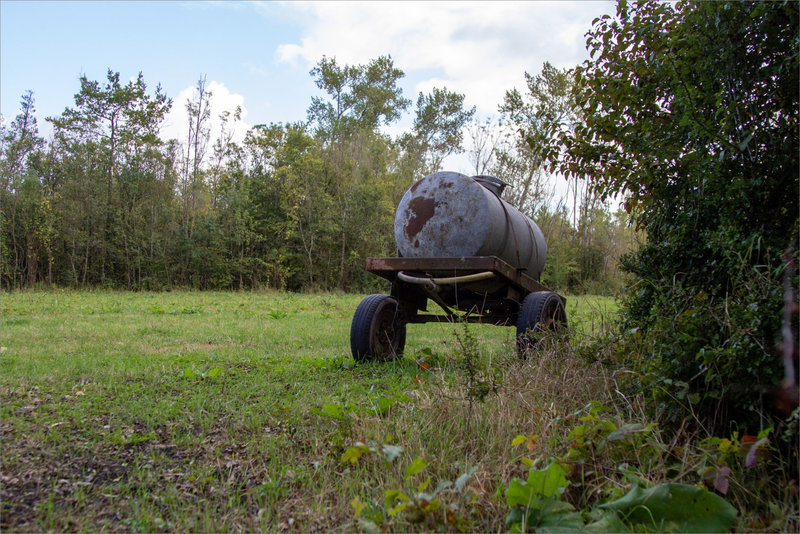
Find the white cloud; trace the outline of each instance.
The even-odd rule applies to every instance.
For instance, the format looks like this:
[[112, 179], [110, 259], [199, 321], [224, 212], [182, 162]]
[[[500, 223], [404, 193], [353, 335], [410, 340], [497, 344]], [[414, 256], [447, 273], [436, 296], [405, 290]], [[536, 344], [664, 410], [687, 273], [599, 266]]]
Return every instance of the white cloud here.
[[[212, 95], [210, 100], [211, 110], [210, 124], [211, 128], [209, 147], [220, 136], [222, 123], [219, 116], [226, 111], [230, 112], [230, 118], [226, 128], [230, 130], [233, 122], [233, 115], [237, 106], [241, 107], [241, 120], [233, 124], [234, 132], [233, 141], [238, 143], [242, 142], [247, 132], [252, 126], [247, 123], [247, 109], [244, 103], [244, 97], [239, 94], [233, 93], [222, 83], [215, 81], [207, 82], [206, 88]], [[177, 139], [183, 142], [188, 138], [188, 113], [186, 109], [187, 100], [195, 98], [197, 91], [195, 86], [189, 86], [180, 92], [173, 100], [173, 106], [165, 121], [161, 131], [162, 140]]]
[[475, 105], [481, 115], [495, 113], [507, 89], [524, 86], [524, 71], [537, 73], [545, 60], [560, 68], [576, 65], [586, 58], [584, 33], [590, 29], [592, 18], [614, 10], [611, 2], [494, 2], [288, 2], [282, 6], [296, 15], [304, 31], [298, 42], [281, 44], [275, 52], [279, 61], [312, 65], [324, 55], [337, 58], [340, 63], [364, 63], [378, 55], [391, 54], [396, 65], [417, 81], [415, 91], [427, 91], [434, 86], [443, 86], [465, 94], [467, 105]]

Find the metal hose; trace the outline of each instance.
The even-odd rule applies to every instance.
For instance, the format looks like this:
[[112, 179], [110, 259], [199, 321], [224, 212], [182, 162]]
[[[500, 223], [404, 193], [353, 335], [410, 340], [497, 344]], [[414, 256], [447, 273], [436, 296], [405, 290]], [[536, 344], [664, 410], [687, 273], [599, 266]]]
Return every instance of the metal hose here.
[[399, 271], [397, 275], [400, 280], [404, 282], [429, 286], [432, 284], [448, 284], [472, 282], [493, 278], [495, 275], [493, 272], [489, 271], [453, 277], [433, 278], [416, 277], [408, 275], [401, 271]]

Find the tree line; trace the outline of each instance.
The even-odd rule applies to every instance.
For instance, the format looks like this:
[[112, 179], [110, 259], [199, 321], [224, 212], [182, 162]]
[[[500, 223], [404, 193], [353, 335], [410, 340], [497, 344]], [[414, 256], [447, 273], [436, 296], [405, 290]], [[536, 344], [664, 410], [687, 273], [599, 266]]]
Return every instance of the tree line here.
[[[111, 68], [100, 82], [82, 76], [73, 104], [56, 117], [48, 117], [53, 133], [47, 140], [40, 136], [32, 90], [21, 96], [19, 114], [0, 131], [0, 283], [7, 289], [44, 285], [141, 289], [187, 288], [212, 289], [367, 290], [378, 283], [363, 270], [366, 256], [393, 256], [393, 210], [406, 190], [422, 176], [440, 169], [446, 156], [466, 150], [475, 174], [492, 174], [511, 184], [506, 199], [536, 221], [548, 238], [549, 257], [543, 281], [557, 290], [611, 292], [622, 284], [616, 261], [635, 239], [625, 212], [611, 210], [582, 178], [570, 180], [568, 197], [556, 198], [541, 155], [527, 141], [540, 124], [535, 115], [545, 110], [567, 121], [578, 120], [572, 92], [574, 73], [545, 64], [540, 75], [526, 74], [527, 88], [509, 90], [498, 108], [499, 117], [480, 120], [464, 104], [465, 96], [439, 87], [413, 101], [404, 97], [398, 82], [405, 75], [387, 55], [360, 65], [343, 65], [325, 56], [309, 71], [320, 91], [310, 102], [305, 122], [255, 125], [240, 143], [232, 135], [241, 117], [241, 109], [228, 110], [215, 118], [210, 114], [213, 95], [202, 76], [188, 101], [175, 104], [159, 87], [150, 92], [142, 74], [125, 85]], [[162, 140], [160, 130], [172, 105], [183, 105], [189, 117], [184, 139]], [[408, 114], [413, 113], [412, 129], [393, 138], [381, 130]], [[211, 136], [213, 119], [221, 128]]]

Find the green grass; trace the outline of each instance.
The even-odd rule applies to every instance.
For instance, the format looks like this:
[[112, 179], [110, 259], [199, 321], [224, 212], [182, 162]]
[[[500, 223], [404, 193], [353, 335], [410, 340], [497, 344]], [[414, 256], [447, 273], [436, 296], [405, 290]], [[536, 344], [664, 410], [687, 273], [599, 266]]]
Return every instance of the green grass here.
[[[588, 363], [566, 345], [548, 341], [537, 356], [521, 362], [514, 352], [514, 328], [471, 325], [465, 339], [460, 325], [433, 324], [409, 326], [405, 358], [389, 363], [356, 365], [350, 356], [348, 328], [360, 295], [208, 292], [140, 293], [50, 291], [5, 293], [0, 302], [0, 435], [2, 439], [2, 529], [20, 531], [354, 531], [378, 524], [390, 530], [504, 531], [507, 509], [502, 494], [513, 476], [525, 476], [520, 453], [510, 445], [515, 436], [537, 434], [541, 458], [555, 453], [589, 401], [617, 397], [612, 379], [599, 363]], [[615, 312], [614, 301], [603, 297], [569, 297], [567, 310], [576, 347], [605, 327]], [[471, 477], [438, 493], [441, 509], [423, 511], [419, 502], [401, 512], [390, 495], [415, 495], [430, 476], [429, 491], [446, 481], [455, 482], [474, 467]], [[475, 375], [465, 372], [465, 353], [472, 350], [481, 362]], [[480, 402], [472, 394], [484, 385], [489, 394]], [[360, 450], [357, 461], [342, 458]], [[419, 474], [407, 471], [426, 462]]]
[[[281, 293], [130, 293], [54, 291], [7, 293], [2, 296], [1, 380], [3, 455], [3, 526], [23, 530], [189, 530], [350, 528], [353, 516], [349, 501], [363, 490], [364, 477], [346, 471], [339, 460], [343, 450], [360, 438], [354, 429], [379, 416], [372, 409], [378, 402], [391, 406], [400, 398], [403, 411], [415, 412], [411, 394], [430, 395], [430, 382], [451, 382], [453, 368], [448, 360], [454, 340], [452, 325], [438, 324], [410, 326], [405, 359], [387, 364], [354, 365], [349, 350], [349, 326], [359, 295], [300, 295]], [[475, 335], [500, 358], [512, 359], [514, 328], [474, 326]], [[423, 374], [413, 357], [425, 348], [437, 359], [435, 371]], [[326, 403], [345, 407], [346, 422], [316, 414]], [[401, 440], [402, 431], [390, 419], [378, 424]], [[587, 313], [586, 301], [570, 300], [578, 315]]]

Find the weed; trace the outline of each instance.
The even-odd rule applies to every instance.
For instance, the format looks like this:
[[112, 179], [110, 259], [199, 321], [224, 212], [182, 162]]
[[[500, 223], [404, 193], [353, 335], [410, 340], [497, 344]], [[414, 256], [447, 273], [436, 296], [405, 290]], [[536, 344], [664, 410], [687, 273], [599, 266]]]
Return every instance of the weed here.
[[464, 391], [463, 395], [468, 404], [466, 424], [466, 432], [469, 433], [470, 425], [472, 418], [474, 403], [483, 403], [490, 393], [496, 393], [500, 385], [497, 373], [489, 374], [488, 367], [480, 357], [479, 345], [475, 336], [469, 329], [468, 323], [464, 320], [461, 324], [462, 331], [454, 330], [454, 335], [457, 342], [457, 357], [461, 383]]
[[278, 320], [286, 318], [289, 314], [287, 311], [283, 310], [271, 310], [268, 312], [268, 316], [273, 319]]

